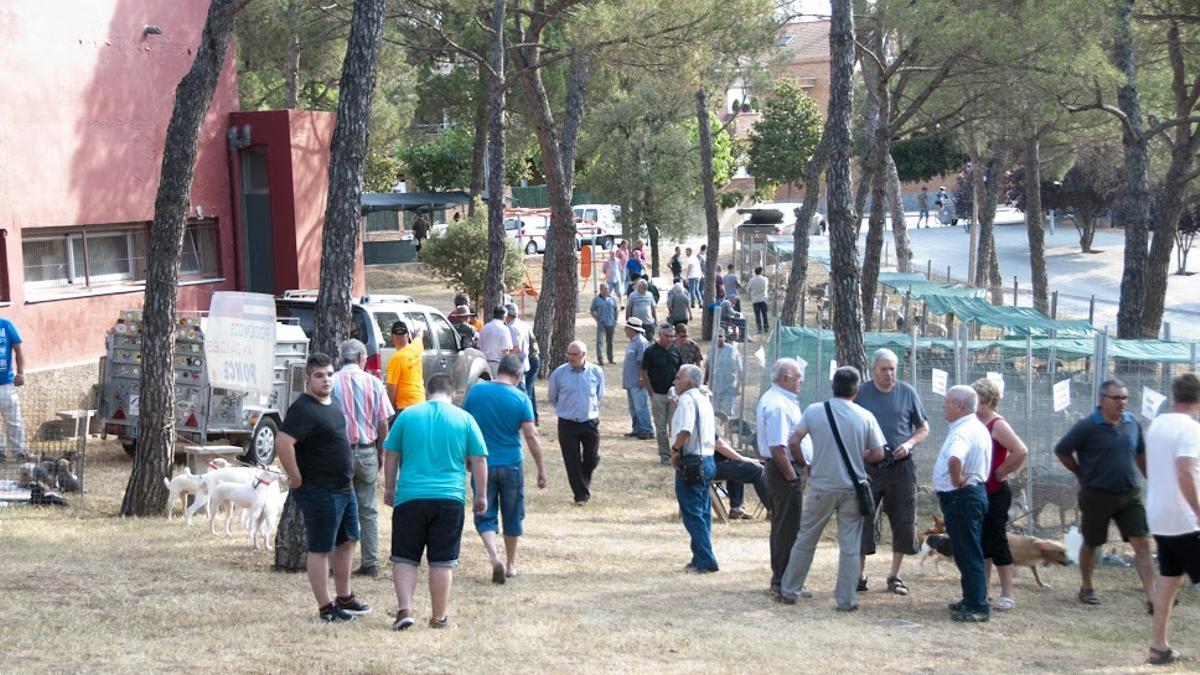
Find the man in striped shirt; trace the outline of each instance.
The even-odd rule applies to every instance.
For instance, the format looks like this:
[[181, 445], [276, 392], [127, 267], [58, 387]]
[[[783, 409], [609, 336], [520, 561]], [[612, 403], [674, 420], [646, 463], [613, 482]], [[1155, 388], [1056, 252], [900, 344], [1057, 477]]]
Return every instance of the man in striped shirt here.
[[363, 369], [367, 356], [365, 344], [355, 339], [349, 339], [341, 343], [339, 350], [339, 369], [333, 378], [333, 397], [345, 416], [347, 434], [353, 453], [353, 485], [358, 503], [360, 524], [361, 564], [354, 574], [378, 577], [378, 539], [376, 487], [382, 453], [382, 442], [388, 432], [388, 421], [394, 412], [384, 384]]

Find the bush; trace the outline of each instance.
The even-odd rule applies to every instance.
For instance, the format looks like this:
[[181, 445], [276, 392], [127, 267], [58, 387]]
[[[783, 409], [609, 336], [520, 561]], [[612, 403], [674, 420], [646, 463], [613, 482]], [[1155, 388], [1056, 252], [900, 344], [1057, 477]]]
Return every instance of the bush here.
[[[422, 245], [420, 259], [427, 266], [434, 277], [447, 283], [453, 290], [465, 292], [478, 301], [482, 299], [488, 252], [486, 209], [478, 208], [475, 216], [449, 225], [444, 233], [426, 240]], [[503, 278], [505, 289], [510, 293], [518, 290], [524, 279], [523, 258], [515, 242], [506, 238], [506, 249]]]

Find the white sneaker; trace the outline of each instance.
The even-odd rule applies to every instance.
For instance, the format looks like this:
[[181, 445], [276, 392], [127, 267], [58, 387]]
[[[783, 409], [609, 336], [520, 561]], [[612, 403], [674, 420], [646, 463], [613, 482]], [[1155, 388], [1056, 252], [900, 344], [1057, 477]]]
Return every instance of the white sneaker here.
[[1013, 609], [1015, 605], [1015, 601], [1011, 597], [1001, 596], [994, 605], [994, 609], [998, 611], [1007, 611]]

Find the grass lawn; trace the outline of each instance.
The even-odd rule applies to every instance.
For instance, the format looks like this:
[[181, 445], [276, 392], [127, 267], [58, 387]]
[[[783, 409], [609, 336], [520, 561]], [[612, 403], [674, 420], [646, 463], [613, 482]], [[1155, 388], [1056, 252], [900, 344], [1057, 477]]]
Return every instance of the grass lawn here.
[[[518, 562], [522, 574], [501, 587], [492, 584], [484, 548], [468, 523], [449, 610], [458, 630], [431, 632], [426, 581], [418, 585], [415, 628], [403, 634], [387, 630], [396, 604], [389, 576], [355, 581], [356, 592], [377, 610], [352, 625], [321, 626], [304, 576], [272, 572], [269, 554], [253, 551], [239, 527], [235, 537], [211, 536], [203, 519], [188, 528], [179, 520], [117, 518], [130, 463], [115, 443], [93, 440], [88, 450], [88, 495], [82, 504], [59, 510], [0, 508], [0, 554], [9, 616], [0, 630], [0, 672], [473, 672], [863, 672], [871, 670], [943, 672], [1150, 671], [1143, 663], [1151, 626], [1133, 568], [1100, 567], [1096, 584], [1106, 603], [1088, 608], [1074, 600], [1079, 578], [1074, 568], [1045, 569], [1041, 576], [1054, 588], [1038, 590], [1027, 570], [1017, 574], [1017, 608], [981, 625], [953, 625], [944, 604], [958, 597], [957, 572], [952, 565], [921, 575], [913, 561], [902, 572], [913, 591], [908, 598], [872, 591], [860, 597], [860, 612], [835, 613], [831, 596], [838, 550], [831, 540], [820, 547], [808, 585], [817, 596], [789, 607], [768, 598], [768, 523], [761, 519], [713, 526], [720, 573], [695, 577], [680, 570], [689, 557], [687, 536], [675, 515], [672, 472], [658, 465], [654, 443], [624, 439], [629, 424], [617, 366], [605, 366], [610, 385], [603, 407], [601, 461], [587, 508], [573, 507], [547, 409], [542, 424], [550, 486], [539, 492], [528, 474], [526, 531]], [[400, 290], [448, 311], [451, 295], [441, 284], [419, 278], [412, 269], [370, 276], [373, 290]], [[1200, 594], [1187, 590], [1173, 622], [1175, 646], [1186, 653], [1200, 654]], [[885, 556], [875, 556], [867, 568], [876, 590], [886, 574]], [[390, 536], [390, 510], [382, 508], [380, 530], [385, 554]], [[926, 480], [936, 448], [925, 448], [918, 469]], [[591, 321], [581, 314], [579, 334], [591, 342]]]

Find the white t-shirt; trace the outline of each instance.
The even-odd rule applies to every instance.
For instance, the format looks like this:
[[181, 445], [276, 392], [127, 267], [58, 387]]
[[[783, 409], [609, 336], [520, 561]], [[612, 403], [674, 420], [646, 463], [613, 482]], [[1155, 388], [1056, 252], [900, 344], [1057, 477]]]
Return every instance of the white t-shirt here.
[[501, 319], [493, 319], [486, 324], [479, 333], [478, 340], [479, 349], [488, 361], [495, 362], [499, 361], [505, 353], [513, 348], [512, 336], [508, 326]]
[[787, 448], [789, 438], [793, 430], [800, 421], [802, 412], [795, 395], [774, 383], [760, 399], [756, 411], [757, 448], [760, 456], [768, 459], [772, 458], [771, 447], [780, 446]]
[[674, 445], [677, 435], [684, 431], [689, 431], [689, 437], [680, 454], [690, 455], [713, 456], [715, 449], [715, 420], [712, 406], [707, 396], [698, 388], [691, 388], [678, 398], [675, 410], [670, 421], [671, 444]]
[[752, 302], [767, 302], [768, 282], [766, 277], [762, 275], [755, 275], [749, 280], [748, 288]]
[[1200, 531], [1200, 521], [1179, 490], [1176, 463], [1177, 458], [1190, 457], [1196, 460], [1193, 469], [1193, 481], [1200, 490], [1200, 423], [1186, 414], [1169, 413], [1155, 417], [1146, 434], [1146, 463], [1147, 473], [1146, 496], [1146, 513], [1149, 527], [1152, 534], [1164, 536], [1175, 536]]
[[987, 429], [973, 413], [960, 418], [951, 424], [933, 470], [932, 485], [936, 492], [949, 492], [959, 489], [952, 482], [949, 470], [949, 459], [956, 456], [962, 464], [962, 474], [966, 480], [967, 486], [984, 484], [990, 471], [991, 461], [992, 438]]
[[698, 255], [694, 255], [686, 259], [686, 279], [697, 279], [703, 277], [702, 263]]

